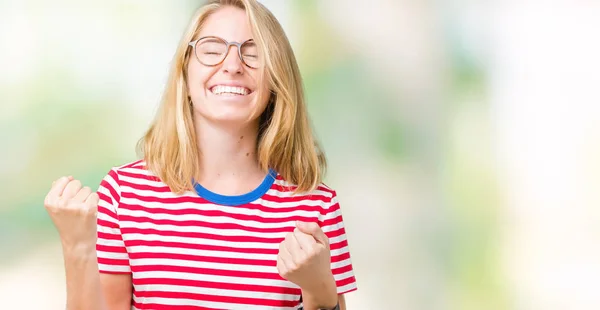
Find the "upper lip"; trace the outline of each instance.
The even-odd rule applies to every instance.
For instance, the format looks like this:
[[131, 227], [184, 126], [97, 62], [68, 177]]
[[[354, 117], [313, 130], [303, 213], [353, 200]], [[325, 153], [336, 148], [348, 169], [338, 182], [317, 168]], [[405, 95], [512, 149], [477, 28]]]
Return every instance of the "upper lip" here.
[[212, 90], [213, 87], [218, 86], [227, 86], [238, 87], [242, 87], [247, 89], [250, 91], [252, 91], [253, 90], [249, 87], [239, 82], [235, 82], [232, 81], [228, 82], [221, 82], [213, 84], [209, 86], [209, 90]]

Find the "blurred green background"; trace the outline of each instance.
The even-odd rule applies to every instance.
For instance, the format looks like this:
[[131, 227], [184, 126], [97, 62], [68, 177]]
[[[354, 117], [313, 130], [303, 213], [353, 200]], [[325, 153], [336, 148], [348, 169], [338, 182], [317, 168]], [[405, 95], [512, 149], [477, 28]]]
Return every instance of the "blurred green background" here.
[[[420, 1], [264, 0], [286, 29], [302, 70], [312, 121], [330, 162], [326, 183], [337, 190], [344, 214], [359, 290], [347, 296], [350, 309], [599, 309], [600, 249], [600, 190], [600, 96], [599, 92], [600, 42], [597, 38], [599, 3], [551, 4], [462, 1]], [[83, 1], [0, 0], [0, 300], [2, 309], [64, 309], [65, 288], [60, 243], [42, 202], [51, 182], [62, 175], [73, 175], [94, 189], [110, 168], [136, 159], [135, 145], [154, 115], [175, 46], [199, 1]]]

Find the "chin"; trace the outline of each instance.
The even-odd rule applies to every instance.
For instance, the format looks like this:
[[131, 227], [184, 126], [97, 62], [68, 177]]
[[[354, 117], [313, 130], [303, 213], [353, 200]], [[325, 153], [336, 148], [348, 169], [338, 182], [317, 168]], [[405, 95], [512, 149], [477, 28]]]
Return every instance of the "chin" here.
[[233, 125], [242, 125], [250, 123], [258, 118], [258, 114], [254, 119], [249, 119], [251, 115], [252, 111], [251, 105], [243, 107], [219, 106], [206, 109], [202, 108], [196, 108], [195, 111], [196, 115], [203, 119], [204, 119], [213, 123], [220, 124], [218, 123]]

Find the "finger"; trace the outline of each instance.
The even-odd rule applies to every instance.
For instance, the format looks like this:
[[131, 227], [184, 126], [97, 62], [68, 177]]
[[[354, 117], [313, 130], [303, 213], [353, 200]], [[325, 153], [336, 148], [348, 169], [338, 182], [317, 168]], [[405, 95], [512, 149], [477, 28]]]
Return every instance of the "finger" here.
[[91, 206], [95, 206], [97, 207], [99, 203], [99, 198], [98, 194], [94, 192], [89, 195], [86, 200], [85, 203]]
[[98, 213], [98, 209], [99, 195], [98, 197], [97, 193], [91, 193], [88, 197], [85, 202], [85, 204], [90, 212], [92, 212], [97, 218]]
[[62, 195], [65, 188], [70, 181], [68, 177], [61, 177], [53, 182], [52, 188], [50, 190], [48, 194], [49, 197], [58, 197]]
[[296, 266], [293, 259], [291, 253], [286, 249], [285, 241], [280, 244], [279, 255], [278, 255], [281, 259], [285, 266], [288, 272], [289, 271], [295, 270]]
[[282, 258], [278, 255], [277, 260], [277, 268], [280, 275], [285, 278], [288, 271], [288, 270]]
[[328, 245], [329, 241], [327, 237], [318, 224], [314, 222], [309, 222], [311, 223], [297, 221], [296, 224], [297, 228], [302, 232], [310, 235], [314, 237], [318, 243], [320, 243], [324, 245]]
[[70, 199], [74, 197], [79, 191], [82, 187], [81, 181], [77, 180], [71, 180], [67, 185], [64, 190], [62, 194], [62, 198], [65, 199]]
[[305, 254], [302, 250], [301, 246], [300, 245], [296, 239], [293, 233], [288, 233], [286, 236], [284, 244], [286, 249], [291, 255], [295, 262], [299, 262], [300, 261], [304, 258]]
[[296, 240], [302, 249], [306, 252], [315, 246], [317, 242], [316, 242], [315, 238], [311, 235], [306, 234], [302, 232], [298, 229], [296, 228], [293, 233]]
[[92, 192], [90, 188], [86, 186], [86, 187], [81, 188], [77, 194], [73, 197], [73, 200], [79, 202], [85, 202], [90, 194]]

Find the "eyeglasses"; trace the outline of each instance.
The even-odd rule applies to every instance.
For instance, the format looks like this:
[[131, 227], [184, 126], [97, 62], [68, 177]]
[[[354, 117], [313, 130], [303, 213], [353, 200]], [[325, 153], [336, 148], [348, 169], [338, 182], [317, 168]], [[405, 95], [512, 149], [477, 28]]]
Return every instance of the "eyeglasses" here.
[[206, 36], [208, 37], [203, 37], [189, 43], [189, 46], [193, 46], [195, 55], [199, 62], [207, 66], [216, 66], [223, 62], [228, 54], [230, 46], [237, 46], [240, 60], [247, 66], [251, 68], [256, 69], [260, 67], [260, 60], [258, 54], [258, 50], [255, 42], [251, 39], [241, 43], [237, 42], [229, 42], [221, 38], [213, 36]]

